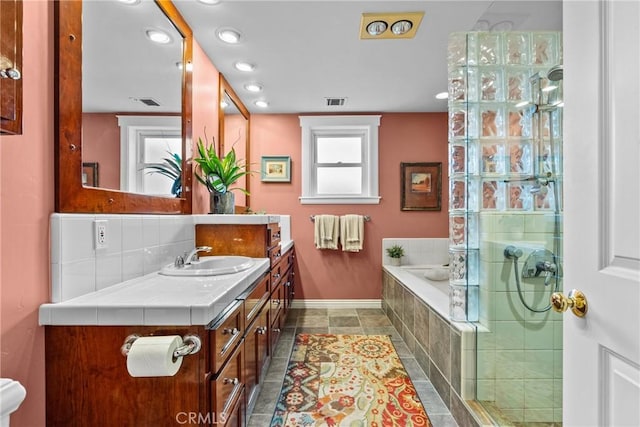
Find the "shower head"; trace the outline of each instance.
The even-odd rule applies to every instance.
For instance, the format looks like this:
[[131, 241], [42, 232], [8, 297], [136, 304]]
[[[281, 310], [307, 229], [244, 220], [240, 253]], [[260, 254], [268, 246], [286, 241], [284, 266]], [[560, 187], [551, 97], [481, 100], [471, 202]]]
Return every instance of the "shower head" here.
[[553, 81], [558, 81], [563, 80], [563, 66], [564, 65], [560, 64], [553, 67], [547, 72], [547, 76], [548, 80]]

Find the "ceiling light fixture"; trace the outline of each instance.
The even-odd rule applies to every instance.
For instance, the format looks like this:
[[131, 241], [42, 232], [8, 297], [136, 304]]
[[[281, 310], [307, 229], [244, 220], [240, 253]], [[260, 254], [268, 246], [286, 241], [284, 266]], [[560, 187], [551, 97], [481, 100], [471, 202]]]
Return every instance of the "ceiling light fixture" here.
[[254, 70], [255, 69], [255, 65], [247, 62], [236, 62], [234, 65], [237, 70], [245, 72], [250, 72]]
[[387, 39], [410, 38], [414, 37], [424, 16], [424, 12], [407, 12], [403, 13], [362, 13], [361, 24], [360, 39]]
[[254, 83], [248, 83], [244, 85], [244, 87], [247, 91], [252, 92], [258, 92], [262, 91], [263, 87], [261, 84], [253, 82]]
[[371, 35], [372, 36], [377, 36], [383, 33], [386, 31], [388, 26], [386, 22], [382, 21], [373, 21], [367, 25], [367, 33]]
[[217, 31], [217, 37], [221, 40], [226, 43], [232, 44], [236, 44], [240, 42], [241, 36], [240, 32], [236, 30], [229, 28], [223, 28]]
[[119, 2], [120, 2], [127, 5], [134, 5], [139, 3], [141, 1], [139, 0], [119, 0]]
[[266, 101], [262, 100], [258, 100], [253, 103], [258, 107], [263, 108], [264, 108], [268, 107], [269, 103]]
[[391, 29], [392, 33], [396, 35], [402, 35], [410, 31], [413, 26], [412, 22], [408, 20], [402, 20], [396, 21], [396, 22], [392, 24]]
[[443, 100], [448, 98], [448, 92], [444, 91], [446, 92], [441, 92], [436, 94], [435, 97], [436, 99]]
[[146, 31], [146, 36], [152, 41], [159, 44], [166, 44], [170, 43], [172, 39], [171, 38], [168, 33], [165, 32], [161, 30], [155, 29], [150, 29]]
[[197, 0], [201, 3], [208, 5], [216, 5], [220, 3], [220, 0]]

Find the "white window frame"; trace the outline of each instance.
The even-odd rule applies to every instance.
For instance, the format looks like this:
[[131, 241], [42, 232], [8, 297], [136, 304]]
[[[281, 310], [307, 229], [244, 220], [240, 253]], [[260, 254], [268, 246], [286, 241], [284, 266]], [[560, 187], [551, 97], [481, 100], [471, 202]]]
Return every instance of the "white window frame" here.
[[141, 174], [144, 172], [138, 170], [138, 165], [142, 156], [140, 153], [144, 138], [148, 136], [176, 136], [181, 137], [181, 116], [145, 116], [124, 115], [117, 116], [120, 129], [121, 161], [120, 173], [121, 191], [143, 193], [144, 189], [140, 188], [142, 184]]
[[[380, 204], [378, 178], [378, 132], [381, 115], [357, 115], [355, 116], [299, 116], [302, 133], [302, 194], [299, 198], [301, 204]], [[362, 164], [363, 172], [362, 193], [358, 195], [339, 196], [317, 195], [315, 145], [317, 136], [344, 136], [349, 137], [362, 136], [363, 150]]]

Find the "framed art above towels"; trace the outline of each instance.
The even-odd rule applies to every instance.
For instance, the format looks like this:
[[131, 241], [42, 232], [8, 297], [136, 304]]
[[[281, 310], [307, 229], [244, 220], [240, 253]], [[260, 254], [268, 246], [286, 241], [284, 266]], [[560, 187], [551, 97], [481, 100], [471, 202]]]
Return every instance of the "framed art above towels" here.
[[441, 211], [442, 172], [442, 162], [403, 163], [401, 165], [401, 211], [408, 211], [424, 210], [429, 211]]

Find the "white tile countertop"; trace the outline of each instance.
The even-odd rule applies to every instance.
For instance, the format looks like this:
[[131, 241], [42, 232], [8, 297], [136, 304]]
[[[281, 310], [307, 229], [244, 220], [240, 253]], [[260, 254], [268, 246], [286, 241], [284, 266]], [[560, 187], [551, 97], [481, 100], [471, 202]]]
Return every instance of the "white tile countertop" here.
[[280, 223], [280, 215], [261, 215], [239, 214], [206, 214], [202, 215], [198, 214], [199, 215], [192, 215], [194, 224], [261, 224]]
[[254, 258], [254, 265], [247, 270], [231, 274], [201, 277], [178, 277], [161, 275], [157, 272], [133, 279], [59, 303], [50, 303], [41, 305], [39, 311], [39, 324], [44, 325], [137, 325], [158, 326], [181, 325], [206, 325], [216, 318], [232, 302], [268, 270], [270, 262], [268, 258]]

